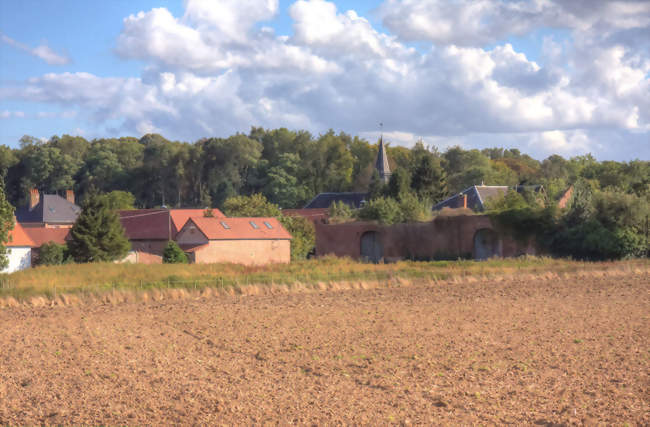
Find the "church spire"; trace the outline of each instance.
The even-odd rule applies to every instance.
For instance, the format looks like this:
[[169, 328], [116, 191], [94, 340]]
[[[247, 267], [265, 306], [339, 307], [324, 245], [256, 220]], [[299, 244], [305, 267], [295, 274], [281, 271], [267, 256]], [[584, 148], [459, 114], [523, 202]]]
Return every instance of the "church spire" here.
[[375, 164], [375, 167], [378, 172], [381, 179], [384, 183], [388, 182], [391, 175], [391, 171], [386, 153], [385, 146], [383, 142], [383, 134], [380, 138], [378, 152]]

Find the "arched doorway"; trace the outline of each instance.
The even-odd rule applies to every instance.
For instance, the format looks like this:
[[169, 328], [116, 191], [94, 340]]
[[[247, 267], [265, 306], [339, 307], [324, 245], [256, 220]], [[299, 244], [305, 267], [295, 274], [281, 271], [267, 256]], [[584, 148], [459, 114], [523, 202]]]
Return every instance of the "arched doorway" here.
[[364, 233], [361, 237], [361, 255], [362, 259], [372, 262], [377, 263], [383, 258], [383, 248], [380, 234], [375, 231], [369, 231]]
[[494, 230], [488, 229], [479, 229], [474, 236], [474, 258], [478, 260], [484, 260], [489, 258], [502, 256], [502, 244], [498, 235]]

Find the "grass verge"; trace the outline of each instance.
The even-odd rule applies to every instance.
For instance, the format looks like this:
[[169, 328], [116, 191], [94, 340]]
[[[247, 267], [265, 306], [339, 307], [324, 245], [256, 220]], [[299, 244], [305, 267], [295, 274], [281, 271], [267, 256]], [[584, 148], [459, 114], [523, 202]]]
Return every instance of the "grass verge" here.
[[435, 261], [427, 262], [405, 261], [389, 264], [372, 264], [362, 263], [345, 258], [326, 257], [318, 259], [255, 267], [230, 264], [170, 264], [156, 265], [100, 263], [37, 267], [10, 274], [0, 275], [0, 297], [11, 297], [19, 300], [37, 296], [53, 298], [61, 294], [98, 294], [118, 290], [187, 289], [201, 290], [206, 288], [237, 289], [249, 285], [298, 284], [312, 286], [324, 283], [366, 281], [380, 282], [391, 280], [445, 280], [470, 276], [484, 277], [523, 274], [541, 275], [548, 273], [558, 274], [585, 271], [620, 269], [639, 269], [647, 272], [650, 263], [648, 259], [613, 262], [585, 262], [539, 257], [525, 257], [513, 259], [496, 259], [485, 261]]

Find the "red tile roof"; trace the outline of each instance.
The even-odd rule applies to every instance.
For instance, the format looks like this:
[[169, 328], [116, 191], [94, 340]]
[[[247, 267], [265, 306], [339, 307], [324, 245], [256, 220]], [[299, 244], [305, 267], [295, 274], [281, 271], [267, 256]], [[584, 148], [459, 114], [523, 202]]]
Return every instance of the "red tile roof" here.
[[[171, 212], [172, 221], [176, 231], [180, 231], [190, 217], [204, 217], [206, 209], [172, 209]], [[221, 218], [225, 217], [223, 213], [218, 209], [212, 207], [212, 213], [215, 218]]]
[[[137, 209], [119, 211], [120, 220], [125, 230], [125, 234], [129, 240], [168, 240], [170, 237], [170, 225], [171, 227], [171, 238], [173, 239], [177, 233], [185, 224], [190, 217], [203, 217], [206, 209]], [[222, 218], [225, 215], [219, 210], [214, 208], [212, 209], [214, 217]]]
[[[278, 239], [291, 239], [292, 237], [276, 218], [254, 217], [256, 218], [216, 218], [196, 217], [191, 219], [186, 225], [187, 228], [192, 223], [210, 240], [249, 240]], [[256, 229], [251, 223], [254, 223], [257, 227]]]
[[121, 223], [125, 230], [125, 234], [129, 240], [168, 240], [170, 236], [170, 224], [171, 226], [171, 237], [173, 238], [174, 234], [174, 230], [169, 217], [169, 211], [165, 209], [138, 209], [134, 210], [128, 210], [118, 211]]
[[34, 247], [34, 243], [30, 237], [26, 233], [24, 228], [20, 224], [16, 222], [13, 229], [9, 233], [9, 240], [7, 244], [8, 247], [24, 247], [22, 246]]
[[33, 242], [33, 247], [37, 248], [46, 243], [53, 242], [59, 244], [65, 244], [72, 228], [56, 228], [34, 227], [27, 227], [23, 229]]

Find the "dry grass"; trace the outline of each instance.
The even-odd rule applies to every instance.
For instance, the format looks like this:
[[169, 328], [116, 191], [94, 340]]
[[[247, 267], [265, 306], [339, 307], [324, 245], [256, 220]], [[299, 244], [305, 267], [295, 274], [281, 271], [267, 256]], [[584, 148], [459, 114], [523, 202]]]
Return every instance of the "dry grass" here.
[[[60, 295], [102, 295], [119, 291], [137, 291], [141, 293], [148, 290], [184, 289], [188, 291], [202, 291], [208, 288], [240, 293], [252, 285], [273, 289], [278, 285], [287, 286], [291, 289], [302, 287], [329, 289], [342, 283], [382, 283], [403, 284], [415, 281], [469, 280], [473, 277], [486, 277], [495, 278], [528, 275], [532, 278], [551, 276], [569, 272], [601, 272], [638, 269], [646, 272], [650, 264], [649, 260], [592, 263], [537, 257], [525, 257], [514, 259], [496, 259], [482, 262], [466, 261], [403, 262], [376, 265], [358, 262], [344, 258], [325, 257], [317, 260], [294, 262], [288, 265], [274, 265], [254, 267], [230, 264], [160, 265], [128, 264], [75, 264], [34, 268], [8, 275], [0, 275], [0, 297], [8, 301], [24, 301], [36, 297], [44, 297], [55, 302]], [[5, 301], [3, 305], [14, 304]]]

